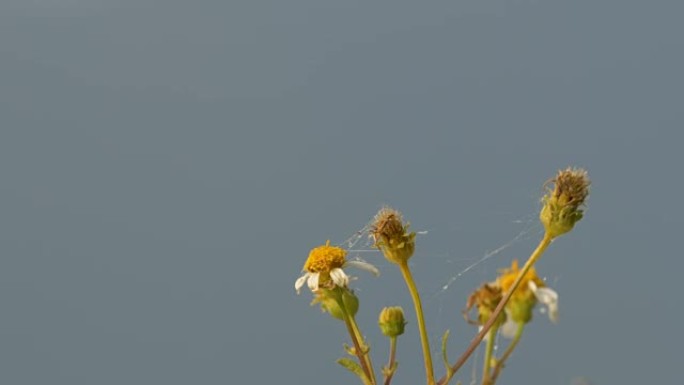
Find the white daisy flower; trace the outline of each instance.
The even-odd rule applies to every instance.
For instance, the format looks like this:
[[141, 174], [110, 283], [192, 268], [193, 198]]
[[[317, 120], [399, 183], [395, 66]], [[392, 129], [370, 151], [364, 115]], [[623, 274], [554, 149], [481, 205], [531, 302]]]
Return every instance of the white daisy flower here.
[[346, 274], [343, 268], [350, 267], [354, 267], [371, 272], [375, 275], [379, 275], [379, 270], [374, 266], [366, 262], [358, 260], [346, 261], [346, 251], [339, 247], [331, 246], [328, 240], [325, 245], [312, 249], [302, 270], [304, 274], [297, 279], [295, 283], [295, 290], [299, 293], [305, 282], [313, 293], [321, 287], [330, 288], [337, 286], [342, 287], [347, 287], [349, 282], [353, 278]]

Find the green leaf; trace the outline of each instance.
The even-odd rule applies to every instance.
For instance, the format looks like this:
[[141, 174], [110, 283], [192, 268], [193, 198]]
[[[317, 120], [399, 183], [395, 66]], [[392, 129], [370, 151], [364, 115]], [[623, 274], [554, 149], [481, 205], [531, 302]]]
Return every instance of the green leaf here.
[[339, 358], [336, 362], [351, 372], [357, 375], [365, 385], [371, 385], [371, 382], [366, 375], [360, 365], [356, 362], [348, 358]]
[[443, 363], [444, 363], [446, 369], [447, 375], [446, 373], [446, 378], [451, 378], [453, 374], [453, 372], [449, 363], [447, 352], [447, 343], [450, 331], [446, 330], [442, 338], [442, 342], [441, 346]]

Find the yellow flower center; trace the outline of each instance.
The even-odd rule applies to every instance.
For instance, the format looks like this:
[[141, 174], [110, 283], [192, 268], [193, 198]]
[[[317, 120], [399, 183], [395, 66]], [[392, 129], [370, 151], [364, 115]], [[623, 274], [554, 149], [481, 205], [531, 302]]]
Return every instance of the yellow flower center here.
[[304, 270], [313, 273], [328, 273], [335, 268], [342, 268], [346, 261], [345, 257], [346, 255], [346, 251], [340, 247], [330, 246], [330, 241], [328, 240], [326, 244], [312, 249], [304, 265]]

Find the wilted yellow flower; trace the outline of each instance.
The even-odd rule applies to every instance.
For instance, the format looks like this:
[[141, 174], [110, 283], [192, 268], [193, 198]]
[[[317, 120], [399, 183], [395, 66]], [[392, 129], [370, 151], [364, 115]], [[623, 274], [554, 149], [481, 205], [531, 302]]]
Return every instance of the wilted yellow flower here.
[[543, 206], [540, 215], [540, 219], [550, 237], [554, 238], [570, 231], [574, 226], [583, 216], [583, 211], [580, 207], [584, 204], [589, 192], [590, 181], [585, 170], [577, 168], [568, 168], [565, 170], [561, 170], [551, 182], [553, 183], [553, 188], [548, 188], [546, 195], [542, 198]]
[[[555, 323], [558, 318], [558, 294], [553, 290], [547, 287], [542, 279], [538, 277], [533, 266], [525, 275], [523, 279], [509, 301], [506, 305], [507, 318], [514, 323], [528, 323], [532, 317], [532, 312], [534, 307], [538, 301], [547, 306], [549, 317]], [[506, 293], [512, 286], [520, 270], [518, 266], [517, 260], [514, 260], [510, 269], [504, 269], [496, 281], [503, 293]]]
[[340, 287], [344, 288], [348, 286], [350, 278], [343, 270], [344, 267], [356, 267], [370, 272], [377, 276], [379, 272], [377, 268], [367, 262], [356, 260], [351, 261], [346, 259], [346, 251], [339, 247], [331, 246], [328, 240], [326, 244], [312, 249], [304, 265], [303, 270], [304, 274], [295, 281], [295, 288], [298, 294], [305, 281], [312, 292], [314, 292], [321, 288], [331, 289], [335, 287]]
[[404, 263], [413, 255], [415, 248], [415, 232], [408, 232], [409, 224], [403, 224], [402, 214], [398, 211], [388, 207], [383, 207], [376, 215], [374, 219], [370, 234], [375, 243], [374, 246], [378, 248], [389, 261], [397, 264]]
[[[476, 325], [484, 325], [489, 319], [501, 300], [503, 295], [501, 288], [496, 282], [492, 283], [486, 283], [472, 293], [467, 300], [466, 307], [463, 312], [465, 318], [468, 323]], [[470, 319], [468, 314], [474, 305], [477, 308], [478, 316], [477, 320]], [[505, 313], [502, 312], [498, 318], [496, 326], [500, 326], [506, 319]]]

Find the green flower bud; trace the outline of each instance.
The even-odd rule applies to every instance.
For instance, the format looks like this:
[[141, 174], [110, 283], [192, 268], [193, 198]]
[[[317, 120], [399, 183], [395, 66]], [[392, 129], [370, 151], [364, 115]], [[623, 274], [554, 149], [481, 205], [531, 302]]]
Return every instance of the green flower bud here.
[[[341, 320], [345, 320], [345, 313], [353, 317], [358, 312], [359, 304], [359, 300], [351, 290], [339, 288], [333, 289], [319, 289], [316, 293], [311, 305], [320, 304], [322, 311], [330, 314], [334, 318]], [[343, 309], [341, 305], [345, 306]]]
[[402, 308], [397, 306], [398, 307], [387, 307], [383, 308], [379, 315], [378, 323], [382, 333], [388, 337], [396, 337], [403, 334], [406, 323]]

